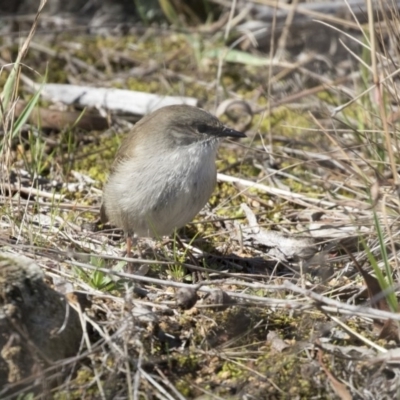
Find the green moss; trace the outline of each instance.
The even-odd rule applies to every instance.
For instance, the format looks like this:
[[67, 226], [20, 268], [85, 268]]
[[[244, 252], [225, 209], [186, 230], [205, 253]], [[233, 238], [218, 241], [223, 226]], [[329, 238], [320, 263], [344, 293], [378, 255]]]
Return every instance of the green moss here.
[[155, 93], [159, 94], [162, 89], [159, 81], [151, 81], [149, 82], [140, 78], [129, 78], [124, 82], [123, 87], [121, 84], [120, 88], [149, 93]]
[[[105, 182], [106, 178], [107, 178], [109, 169], [114, 159], [117, 150], [121, 141], [121, 137], [117, 136], [114, 136], [101, 139], [99, 143], [92, 143], [77, 149], [75, 156], [76, 160], [74, 168], [79, 171], [83, 171], [92, 178], [101, 182]], [[99, 149], [105, 149], [100, 151]]]

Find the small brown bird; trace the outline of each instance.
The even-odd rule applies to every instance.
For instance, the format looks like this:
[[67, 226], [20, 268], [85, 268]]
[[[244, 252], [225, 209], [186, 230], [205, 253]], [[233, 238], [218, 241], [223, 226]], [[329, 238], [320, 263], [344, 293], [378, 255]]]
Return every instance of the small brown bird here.
[[172, 233], [175, 228], [179, 228], [190, 222], [209, 200], [216, 184], [216, 169], [215, 162], [218, 145], [222, 137], [246, 137], [243, 133], [226, 127], [215, 117], [202, 109], [186, 105], [171, 105], [157, 110], [141, 119], [133, 128], [120, 147], [113, 162], [108, 180], [104, 188], [101, 216], [102, 223], [107, 221], [123, 230], [127, 238], [127, 251], [130, 255], [132, 235], [143, 237], [160, 237]]

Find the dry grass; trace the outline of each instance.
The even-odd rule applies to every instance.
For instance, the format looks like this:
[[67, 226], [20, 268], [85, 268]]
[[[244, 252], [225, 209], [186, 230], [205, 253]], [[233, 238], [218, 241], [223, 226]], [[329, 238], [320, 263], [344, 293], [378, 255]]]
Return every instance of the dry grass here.
[[[398, 305], [399, 267], [398, 263], [399, 201], [398, 189], [399, 139], [397, 128], [398, 48], [389, 44], [398, 37], [398, 14], [385, 12], [381, 22], [359, 27], [364, 31], [363, 52], [349, 57], [353, 62], [330, 63], [329, 70], [318, 55], [270, 61], [261, 53], [248, 60], [242, 52], [237, 63], [213, 56], [227, 54], [222, 31], [205, 34], [148, 29], [144, 34], [111, 37], [36, 35], [24, 60], [19, 81], [58, 82], [128, 88], [169, 95], [190, 95], [200, 99], [204, 107], [212, 111], [225, 98], [238, 100], [233, 115], [221, 116], [230, 125], [247, 130], [248, 140], [222, 144], [218, 166], [221, 173], [217, 191], [199, 217], [174, 237], [155, 243], [144, 243], [144, 259], [133, 259], [139, 274], [126, 274], [121, 233], [97, 224], [102, 184], [125, 127], [124, 116], [112, 115], [112, 128], [103, 132], [84, 132], [72, 127], [60, 132], [45, 130], [38, 124], [26, 125], [14, 132], [13, 97], [2, 107], [2, 153], [0, 242], [4, 250], [33, 257], [46, 272], [48, 283], [67, 293], [72, 290], [86, 294], [92, 304], [81, 314], [86, 323], [86, 339], [80, 355], [51, 367], [60, 372], [59, 385], [42, 393], [43, 398], [133, 398], [183, 399], [188, 398], [335, 398], [392, 399], [399, 395], [398, 342]], [[252, 210], [261, 228], [297, 240], [288, 253], [282, 255], [280, 239], [274, 248], [261, 243], [251, 230], [242, 203]], [[28, 87], [14, 82], [15, 94], [29, 99]], [[313, 238], [314, 246], [297, 248], [298, 238]], [[376, 302], [376, 282], [370, 277], [377, 277], [384, 294]], [[9, 62], [14, 61], [17, 44], [8, 45]], [[194, 308], [184, 307], [196, 293], [199, 298]], [[382, 35], [386, 35], [385, 46], [375, 47]], [[10, 75], [4, 67], [0, 82]], [[262, 57], [266, 59], [264, 66], [254, 65]], [[246, 127], [250, 109], [251, 125]]]

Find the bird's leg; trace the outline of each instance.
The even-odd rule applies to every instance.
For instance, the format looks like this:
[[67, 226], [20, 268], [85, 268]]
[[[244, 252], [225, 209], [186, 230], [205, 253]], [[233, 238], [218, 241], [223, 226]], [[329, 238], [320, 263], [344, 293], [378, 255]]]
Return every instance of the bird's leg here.
[[[134, 239], [132, 234], [128, 234], [126, 237], [126, 256], [127, 258], [131, 258], [133, 257], [132, 248], [135, 244], [138, 252], [139, 258], [142, 258], [142, 253], [139, 244], [138, 237], [134, 237]], [[135, 271], [134, 264], [135, 263], [129, 262], [127, 264], [127, 271], [130, 273], [136, 273], [139, 271]]]
[[[128, 258], [132, 258], [132, 243], [133, 245], [132, 235], [130, 234], [129, 233], [126, 237], [126, 257]], [[127, 265], [126, 269], [129, 274], [133, 274], [135, 272], [134, 269], [134, 265], [132, 262], [128, 262]]]
[[132, 256], [132, 239], [131, 235], [128, 234], [126, 238], [126, 257], [131, 258]]

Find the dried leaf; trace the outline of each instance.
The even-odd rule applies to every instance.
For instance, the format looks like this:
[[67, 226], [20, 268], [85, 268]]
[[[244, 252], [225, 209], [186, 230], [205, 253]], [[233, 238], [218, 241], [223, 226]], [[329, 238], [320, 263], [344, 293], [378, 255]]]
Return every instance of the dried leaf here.
[[350, 392], [348, 390], [345, 384], [344, 384], [335, 378], [335, 377], [324, 364], [322, 359], [323, 355], [322, 349], [318, 349], [318, 360], [321, 367], [325, 373], [327, 377], [332, 388], [339, 397], [343, 400], [352, 400], [352, 396]]

